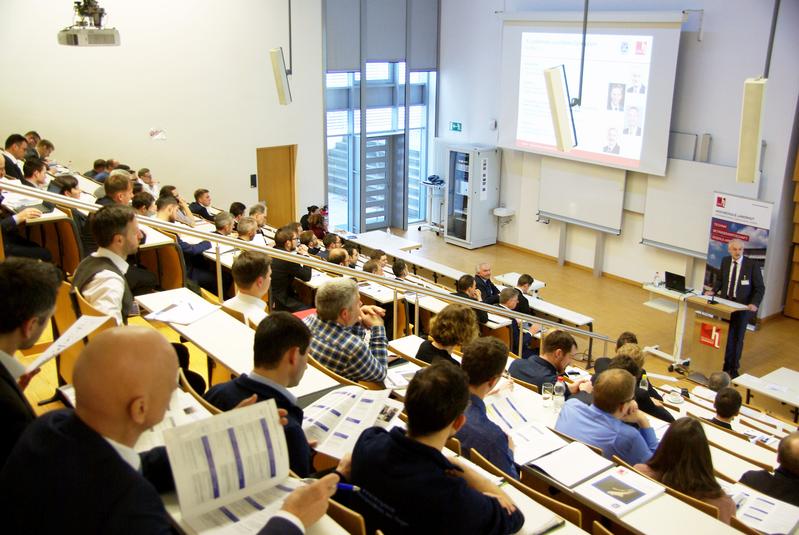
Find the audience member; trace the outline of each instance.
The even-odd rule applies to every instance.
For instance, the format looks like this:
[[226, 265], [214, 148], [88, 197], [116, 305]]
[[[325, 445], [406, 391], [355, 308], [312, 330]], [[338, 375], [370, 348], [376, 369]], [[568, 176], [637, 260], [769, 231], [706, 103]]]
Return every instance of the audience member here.
[[35, 149], [30, 156], [42, 159], [45, 163], [49, 163], [49, 159], [51, 155], [55, 149], [54, 145], [50, 140], [42, 139], [35, 145]]
[[307, 208], [307, 213], [301, 217], [300, 222], [303, 231], [307, 231], [310, 230], [309, 223], [309, 217], [314, 214], [319, 214], [319, 207], [316, 205], [312, 205]]
[[392, 272], [396, 280], [401, 280], [405, 279], [409, 275], [409, 271], [407, 265], [402, 259], [396, 258], [392, 265]]
[[160, 190], [160, 186], [158, 182], [153, 178], [151, 171], [147, 168], [143, 168], [138, 170], [137, 174], [138, 178], [138, 183], [142, 184], [144, 191], [148, 192], [155, 198], [159, 196]]
[[451, 357], [451, 353], [456, 346], [464, 346], [477, 338], [479, 331], [477, 321], [471, 308], [458, 304], [449, 304], [431, 319], [430, 326], [430, 339], [423, 341], [418, 348], [415, 358], [428, 363], [433, 363], [439, 360], [443, 360], [458, 365], [457, 361]]
[[27, 146], [25, 154], [23, 159], [27, 159], [31, 157], [39, 157], [35, 150], [35, 148], [42, 139], [40, 135], [35, 131], [29, 131], [24, 136], [27, 142]]
[[518, 299], [518, 303], [514, 311], [530, 315], [533, 315], [533, 311], [530, 306], [527, 296], [529, 294], [530, 288], [535, 279], [530, 274], [522, 274], [518, 279], [515, 289]]
[[[536, 341], [533, 335], [540, 331], [540, 326], [535, 325], [527, 329], [522, 330], [525, 325], [520, 325], [518, 320], [511, 318], [510, 331], [510, 347], [512, 352], [524, 359], [526, 359], [536, 354], [537, 350], [533, 347]], [[497, 305], [511, 311], [515, 311], [519, 302], [519, 298], [516, 288], [505, 287], [500, 293]], [[521, 338], [521, 352], [519, 348]]]
[[257, 325], [267, 316], [266, 309], [266, 302], [261, 298], [269, 292], [271, 272], [271, 260], [266, 254], [249, 251], [241, 251], [234, 261], [231, 269], [237, 292], [236, 296], [224, 302], [224, 306], [242, 313], [245, 318], [245, 322], [249, 321]]
[[[566, 368], [577, 351], [577, 344], [571, 334], [560, 330], [554, 330], [547, 333], [543, 340], [540, 355], [533, 355], [526, 359], [517, 359], [513, 361], [509, 369], [511, 376], [536, 386], [541, 391], [544, 383], [555, 384], [559, 376], [565, 373]], [[580, 392], [591, 393], [592, 389], [590, 380], [584, 379], [566, 384], [565, 398], [567, 398]], [[586, 401], [589, 396], [585, 395], [580, 398]]]
[[233, 218], [229, 212], [224, 211], [220, 211], [215, 215], [213, 220], [215, 228], [214, 232], [221, 235], [226, 236], [230, 235], [233, 231], [234, 222]]
[[194, 197], [195, 201], [189, 204], [189, 208], [192, 213], [207, 221], [214, 222], [214, 216], [207, 210], [211, 205], [211, 198], [209, 190], [200, 188], [194, 192]]
[[[71, 211], [81, 243], [83, 251], [81, 257], [93, 252], [97, 249], [97, 245], [88, 222], [88, 216], [83, 213], [79, 210], [73, 209]], [[82, 197], [82, 193], [77, 180], [73, 175], [59, 175], [48, 185], [48, 190], [79, 201]]]
[[38, 189], [43, 189], [47, 181], [47, 167], [44, 161], [38, 158], [28, 158], [23, 165], [23, 177], [20, 182], [24, 185]]
[[[383, 381], [387, 372], [387, 341], [383, 319], [384, 310], [376, 306], [365, 306], [361, 303], [357, 285], [353, 279], [341, 277], [327, 282], [317, 290], [315, 301], [317, 313], [309, 316], [305, 320], [313, 336], [311, 343], [311, 355], [324, 366], [353, 381]], [[369, 344], [364, 340], [368, 328], [370, 335]]]
[[246, 205], [240, 202], [234, 202], [230, 204], [229, 213], [233, 216], [234, 222], [234, 231], [237, 231], [237, 225], [238, 223], [244, 215], [246, 210]]
[[318, 239], [322, 239], [328, 234], [327, 225], [324, 215], [318, 214], [313, 214], [307, 219], [309, 229]]
[[248, 242], [253, 241], [259, 230], [255, 218], [247, 216], [245, 216], [238, 221], [237, 230], [238, 239]]
[[342, 241], [340, 236], [334, 233], [328, 233], [322, 241], [325, 248], [325, 250], [319, 253], [320, 258], [326, 259], [330, 251], [334, 249], [342, 247]]
[[307, 477], [312, 471], [312, 451], [302, 430], [303, 410], [297, 404], [297, 399], [288, 389], [299, 384], [307, 365], [307, 354], [311, 335], [307, 327], [301, 320], [286, 312], [275, 312], [259, 323], [254, 339], [253, 354], [254, 368], [249, 374], [242, 374], [231, 381], [213, 386], [204, 397], [208, 402], [225, 411], [234, 409], [241, 403], [255, 395], [258, 402], [274, 398], [278, 408], [288, 411], [288, 423], [284, 428], [289, 456], [290, 469], [301, 477]]
[[480, 292], [482, 301], [490, 304], [494, 304], [498, 302], [499, 294], [499, 289], [495, 286], [491, 280], [491, 263], [483, 263], [476, 265], [476, 271], [475, 280], [477, 287]]
[[267, 208], [265, 204], [261, 203], [257, 203], [249, 208], [248, 215], [251, 217], [255, 218], [256, 222], [257, 222], [259, 231], [266, 224]]
[[773, 474], [766, 470], [749, 471], [743, 474], [740, 480], [741, 483], [767, 495], [799, 507], [799, 431], [795, 431], [782, 439], [779, 444], [777, 458], [779, 465], [775, 470]]
[[305, 246], [307, 249], [309, 254], [315, 256], [319, 254], [320, 249], [319, 245], [319, 241], [316, 237], [314, 233], [310, 231], [303, 231], [299, 236], [300, 244]]
[[[45, 533], [171, 533], [173, 524], [165, 509], [159, 492], [174, 490], [172, 474], [163, 447], [138, 455], [133, 448], [140, 435], [162, 420], [176, 386], [177, 364], [174, 349], [156, 330], [140, 327], [126, 327], [102, 332], [91, 341], [75, 364], [74, 379], [77, 402], [76, 410], [50, 411], [28, 427], [0, 475], [0, 509], [6, 528], [15, 533], [35, 531]], [[264, 532], [303, 533], [297, 524], [310, 525], [324, 513], [327, 499], [334, 491], [339, 476], [332, 474], [310, 486], [295, 490], [282, 505], [282, 510], [265, 525]], [[45, 478], [51, 483], [42, 486]]]
[[714, 402], [715, 414], [711, 421], [714, 424], [732, 431], [732, 422], [739, 413], [742, 403], [742, 398], [739, 392], [731, 387], [723, 387], [717, 393]]
[[116, 320], [118, 325], [126, 323], [133, 304], [133, 294], [125, 276], [129, 268], [126, 258], [138, 250], [140, 233], [134, 211], [130, 206], [112, 205], [104, 207], [90, 215], [88, 221], [98, 249], [90, 255], [84, 258], [78, 266], [73, 279], [73, 288], [79, 290], [84, 298], [96, 309]]
[[357, 269], [357, 264], [360, 257], [360, 253], [357, 247], [350, 245], [346, 246], [341, 247], [344, 251], [348, 253], [349, 260], [348, 261], [348, 266], [353, 269]]
[[640, 387], [640, 382], [642, 375], [641, 369], [637, 361], [631, 356], [625, 353], [625, 349], [638, 346], [634, 344], [626, 344], [611, 361], [608, 369], [623, 369], [629, 372], [636, 379], [635, 400], [639, 409], [649, 415], [667, 422], [673, 422], [674, 418], [669, 411], [665, 409], [659, 401], [651, 398], [648, 390], [646, 390]]
[[107, 162], [103, 159], [98, 159], [94, 161], [92, 169], [84, 173], [84, 176], [94, 179], [97, 175], [101, 173], [105, 173], [107, 168]]
[[11, 134], [6, 140], [4, 148], [5, 170], [6, 177], [10, 177], [21, 181], [23, 177], [23, 172], [24, 158], [28, 143], [24, 136], [17, 134]]
[[175, 216], [177, 221], [188, 226], [193, 227], [195, 226], [195, 219], [184, 199], [180, 196], [176, 187], [171, 185], [164, 185], [159, 192], [159, 197], [170, 196], [174, 197], [178, 201], [179, 208], [176, 212]]
[[620, 334], [617, 340], [616, 345], [616, 352], [624, 345], [628, 343], [638, 344], [638, 340], [636, 335], [629, 331], [625, 331]]
[[731, 376], [726, 372], [722, 371], [718, 371], [710, 374], [708, 381], [708, 388], [714, 392], [718, 392], [721, 388], [730, 386], [731, 382]]
[[382, 250], [378, 249], [372, 251], [369, 256], [370, 259], [376, 261], [380, 264], [381, 268], [385, 268], [388, 263], [388, 259], [386, 253]]
[[148, 191], [142, 191], [133, 195], [131, 205], [138, 215], [151, 217], [156, 215], [157, 209], [156, 211], [155, 198]]
[[495, 337], [483, 337], [475, 340], [464, 346], [461, 366], [469, 378], [470, 403], [465, 412], [466, 420], [465, 424], [454, 436], [460, 441], [463, 454], [469, 458], [472, 448], [511, 478], [519, 479], [519, 471], [514, 462], [512, 441], [504, 431], [487, 417], [486, 409], [483, 399], [496, 387], [504, 372], [506, 363], [509, 356], [507, 346]]
[[50, 319], [55, 309], [56, 297], [61, 281], [60, 273], [52, 264], [18, 258], [9, 258], [0, 264], [0, 294], [5, 302], [0, 309], [0, 425], [3, 431], [0, 437], [0, 468], [4, 464], [13, 447], [26, 427], [35, 419], [36, 415], [23, 392], [29, 381], [38, 371], [25, 374], [23, 365], [14, 358], [16, 351], [33, 347], [44, 330], [50, 326]]
[[728, 524], [736, 509], [735, 503], [721, 488], [715, 477], [709, 445], [701, 423], [693, 417], [685, 417], [677, 420], [669, 426], [653, 455], [646, 463], [635, 464], [635, 468], [644, 474], [675, 490], [716, 507], [719, 511], [719, 520]]
[[133, 189], [131, 180], [129, 174], [125, 173], [116, 173], [109, 176], [105, 181], [103, 187], [106, 195], [97, 199], [96, 203], [103, 206], [118, 205], [129, 205], [133, 196]]
[[[275, 257], [272, 264], [272, 285], [271, 296], [272, 310], [285, 310], [291, 312], [306, 310], [310, 307], [301, 301], [293, 286], [295, 278], [305, 282], [310, 281], [312, 274], [312, 268], [293, 262]], [[291, 230], [284, 228], [275, 233], [275, 248], [287, 252], [296, 251], [300, 255], [307, 256], [307, 248], [301, 245], [297, 246], [298, 236]]]
[[[609, 459], [616, 455], [629, 464], [643, 463], [650, 459], [659, 443], [646, 415], [639, 410], [634, 400], [635, 394], [635, 379], [627, 370], [613, 369], [604, 372], [597, 381], [593, 391], [593, 404], [588, 405], [576, 399], [567, 400], [560, 412], [555, 428], [559, 431], [581, 441], [601, 449], [605, 457]], [[638, 429], [631, 427], [628, 423], [637, 425]]]
[[[217, 284], [216, 275], [210, 267], [208, 260], [204, 257], [203, 252], [211, 248], [212, 244], [207, 239], [195, 244], [191, 244], [181, 239], [179, 235], [176, 235], [177, 242], [183, 254], [188, 278], [203, 288], [213, 293], [217, 292]], [[157, 211], [156, 217], [160, 220], [175, 224], [178, 211], [178, 201], [174, 196], [168, 195], [159, 198], [156, 202]]]
[[[383, 269], [379, 261], [374, 259], [371, 259], [364, 263], [363, 268], [364, 272], [382, 276], [384, 275]], [[346, 251], [345, 254], [346, 257]]]
[[466, 374], [460, 368], [444, 363], [438, 363], [418, 371], [410, 383], [405, 398], [408, 432], [396, 427], [390, 431], [377, 427], [365, 430], [356, 442], [352, 457], [352, 483], [361, 487], [362, 492], [353, 493], [352, 507], [364, 516], [369, 533], [378, 528], [386, 533], [478, 533], [483, 535], [513, 533], [519, 530], [525, 521], [523, 515], [501, 489], [466, 466], [455, 457], [445, 457], [441, 452], [449, 438], [462, 428], [466, 420], [465, 412], [470, 396]]
[[349, 267], [348, 261], [349, 257], [344, 249], [338, 248], [330, 251], [327, 257], [327, 261], [333, 264], [336, 264], [345, 267]]
[[[453, 295], [477, 301], [482, 301], [480, 292], [477, 288], [475, 278], [470, 275], [463, 275], [456, 281], [456, 291]], [[484, 324], [488, 322], [488, 312], [481, 310], [473, 309], [477, 319], [480, 324]]]
[[101, 183], [103, 183], [110, 175], [110, 173], [119, 167], [119, 162], [113, 158], [105, 160], [106, 164], [105, 170], [96, 174], [93, 179]]

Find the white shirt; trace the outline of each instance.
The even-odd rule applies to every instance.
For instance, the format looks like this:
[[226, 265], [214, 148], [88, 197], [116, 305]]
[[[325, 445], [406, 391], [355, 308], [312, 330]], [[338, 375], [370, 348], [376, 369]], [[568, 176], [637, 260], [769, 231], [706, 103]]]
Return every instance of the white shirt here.
[[25, 366], [11, 355], [8, 354], [4, 351], [0, 350], [0, 365], [6, 368], [6, 369], [16, 382], [18, 381], [20, 376], [24, 374]]
[[114, 449], [126, 463], [130, 465], [135, 471], [140, 472], [141, 470], [141, 459], [138, 453], [133, 449], [127, 446], [117, 442], [107, 437], [103, 437]]
[[260, 298], [239, 292], [236, 296], [224, 302], [224, 306], [242, 313], [245, 317], [245, 321], [250, 321], [257, 325], [267, 316], [266, 310], [266, 303]]
[[152, 195], [157, 199], [159, 197], [160, 189], [160, 184], [155, 181], [152, 182], [152, 185], [149, 185], [142, 180], [141, 178], [137, 178], [137, 181], [143, 185], [143, 191], [150, 193]]
[[[84, 298], [98, 310], [103, 313], [114, 318], [119, 326], [123, 324], [122, 311], [122, 304], [126, 283], [124, 278], [109, 270], [102, 270], [95, 275], [93, 279], [86, 284], [81, 292]], [[92, 256], [110, 259], [123, 275], [130, 267], [125, 259], [105, 248], [100, 247]]]

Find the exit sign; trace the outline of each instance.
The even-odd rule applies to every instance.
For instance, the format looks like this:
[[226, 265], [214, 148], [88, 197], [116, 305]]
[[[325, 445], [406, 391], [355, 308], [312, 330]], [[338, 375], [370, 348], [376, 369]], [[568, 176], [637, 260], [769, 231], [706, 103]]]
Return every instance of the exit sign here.
[[462, 130], [462, 123], [460, 122], [451, 122], [450, 121], [449, 126], [450, 131], [457, 132], [461, 132]]

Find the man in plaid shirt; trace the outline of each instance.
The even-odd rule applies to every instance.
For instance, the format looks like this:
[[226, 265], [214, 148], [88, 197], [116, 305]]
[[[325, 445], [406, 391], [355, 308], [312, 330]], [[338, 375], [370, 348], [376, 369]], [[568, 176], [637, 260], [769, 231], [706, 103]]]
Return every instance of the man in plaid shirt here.
[[[387, 340], [383, 318], [385, 311], [380, 306], [362, 306], [356, 282], [349, 278], [339, 278], [326, 283], [318, 289], [315, 302], [318, 314], [307, 317], [305, 321], [312, 334], [310, 349], [311, 355], [326, 367], [353, 381], [361, 380], [379, 382], [387, 376]], [[368, 328], [370, 336], [368, 344], [365, 339]]]

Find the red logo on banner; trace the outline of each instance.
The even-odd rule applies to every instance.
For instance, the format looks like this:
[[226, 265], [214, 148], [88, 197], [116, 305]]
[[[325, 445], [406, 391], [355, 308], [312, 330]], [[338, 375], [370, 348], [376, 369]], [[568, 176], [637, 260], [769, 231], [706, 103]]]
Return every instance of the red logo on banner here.
[[716, 201], [716, 206], [722, 208], [726, 207], [726, 198], [722, 196], [717, 196]]
[[720, 329], [716, 326], [704, 322], [701, 324], [700, 335], [700, 343], [716, 348], [720, 348]]

